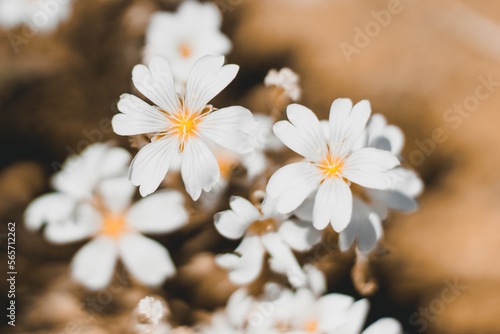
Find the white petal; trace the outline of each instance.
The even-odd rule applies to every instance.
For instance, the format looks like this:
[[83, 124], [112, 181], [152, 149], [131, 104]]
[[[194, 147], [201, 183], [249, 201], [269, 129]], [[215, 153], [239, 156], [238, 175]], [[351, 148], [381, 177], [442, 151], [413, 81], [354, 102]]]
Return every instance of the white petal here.
[[190, 138], [185, 145], [185, 146], [182, 158], [181, 169], [182, 178], [185, 184], [186, 190], [193, 200], [196, 200], [200, 197], [202, 189], [207, 192], [210, 191], [220, 178], [220, 169], [217, 161], [213, 154], [204, 142], [198, 138]]
[[353, 213], [349, 224], [339, 235], [339, 246], [342, 252], [349, 249], [356, 239], [358, 239], [358, 247], [363, 253], [367, 254], [372, 251], [375, 247], [382, 234], [382, 228], [381, 221], [378, 215], [374, 213], [371, 207], [366, 204], [360, 199], [354, 195], [353, 200]]
[[315, 114], [309, 109], [303, 106], [296, 104], [288, 105], [287, 114], [291, 122], [283, 121], [277, 122], [273, 127], [274, 134], [289, 148], [311, 161], [317, 162], [321, 161], [327, 151], [326, 142], [320, 123]]
[[255, 299], [249, 295], [247, 290], [244, 288], [240, 288], [233, 293], [229, 298], [225, 310], [232, 323], [237, 326], [243, 326], [246, 321], [249, 314], [252, 310], [252, 308], [255, 304]]
[[75, 210], [74, 216], [72, 214], [71, 220], [59, 222], [53, 222], [47, 225], [44, 231], [44, 236], [49, 242], [56, 243], [67, 243], [81, 240], [89, 237], [98, 231], [102, 223], [102, 215], [94, 209], [91, 205], [85, 203], [79, 205]]
[[224, 62], [224, 56], [213, 56], [207, 55], [198, 59], [191, 69], [187, 82], [185, 98], [185, 107], [189, 110], [195, 112], [200, 111], [234, 79], [239, 69], [238, 65], [228, 65], [222, 66]]
[[188, 220], [188, 214], [184, 206], [184, 196], [179, 192], [172, 190], [159, 190], [153, 194], [142, 199], [135, 203], [128, 211], [125, 219], [127, 223], [142, 233], [166, 233], [174, 231], [186, 224]]
[[403, 333], [403, 329], [401, 323], [395, 319], [391, 318], [381, 318], [366, 328], [361, 334], [399, 334]]
[[321, 180], [321, 176], [311, 164], [306, 162], [300, 162], [287, 165], [281, 168], [272, 175], [267, 186], [267, 194], [271, 197], [278, 197], [277, 210], [282, 213], [287, 213], [294, 210], [304, 201], [307, 196], [317, 188]]
[[135, 96], [130, 94], [123, 94], [118, 103], [118, 109], [122, 112], [114, 116], [112, 120], [113, 131], [119, 135], [125, 136], [152, 133], [161, 132], [166, 130], [168, 126], [168, 120], [165, 113], [164, 113]]
[[279, 273], [286, 274], [291, 285], [295, 287], [300, 287], [306, 285], [306, 277], [305, 273], [297, 261], [290, 247], [283, 241], [278, 233], [267, 233], [261, 237], [262, 243], [270, 255], [269, 261], [271, 269]]
[[234, 284], [241, 285], [245, 285], [254, 281], [261, 273], [264, 256], [264, 249], [261, 244], [260, 237], [256, 236], [246, 236], [234, 252], [241, 255], [241, 256], [234, 254], [224, 254], [216, 256], [215, 260], [218, 265], [229, 270], [229, 278]]
[[150, 194], [156, 190], [165, 177], [165, 176], [169, 169], [170, 163], [173, 158], [177, 153], [179, 149], [177, 139], [173, 137], [164, 137], [148, 144], [139, 151], [133, 160], [130, 166], [129, 175], [131, 181], [134, 185], [139, 186], [140, 194], [143, 196]]
[[131, 154], [126, 150], [122, 148], [116, 147], [111, 147], [104, 152], [103, 156], [99, 158], [96, 162], [99, 170], [99, 179], [126, 175], [127, 171], [131, 158]]
[[398, 159], [390, 152], [372, 148], [364, 148], [354, 152], [345, 159], [344, 169], [341, 175], [353, 182], [365, 187], [379, 189], [386, 189], [391, 186], [392, 182], [391, 177], [386, 173], [389, 169], [394, 167], [399, 164]]
[[151, 239], [139, 234], [128, 234], [120, 239], [119, 244], [120, 255], [124, 264], [132, 275], [140, 282], [149, 286], [157, 286], [164, 282], [164, 280], [174, 275], [176, 271], [175, 266], [171, 258], [167, 249], [159, 243]]
[[316, 193], [312, 193], [309, 197], [305, 199], [303, 203], [295, 210], [294, 209], [293, 214], [299, 218], [301, 220], [309, 222], [312, 222], [313, 218], [312, 213], [313, 215], [313, 210], [314, 200]]
[[255, 221], [261, 218], [261, 214], [253, 204], [247, 200], [242, 197], [236, 196], [232, 196], [230, 200], [230, 207], [241, 219], [246, 221], [251, 222]]
[[254, 149], [255, 143], [255, 139], [251, 134], [254, 128], [258, 125], [249, 110], [239, 106], [234, 106], [217, 110], [212, 112], [207, 116], [203, 120], [198, 126], [201, 137], [212, 141], [226, 148], [239, 153], [248, 153]]
[[369, 196], [381, 202], [381, 205], [391, 209], [405, 212], [409, 212], [418, 209], [418, 203], [415, 198], [399, 191], [390, 189], [386, 190], [371, 189], [367, 189]]
[[380, 136], [382, 136], [387, 125], [387, 121], [385, 117], [381, 114], [377, 113], [371, 116], [369, 121], [366, 127], [366, 131], [368, 135], [368, 140], [371, 141], [375, 139]]
[[370, 253], [375, 247], [378, 241], [382, 236], [383, 232], [381, 220], [378, 215], [373, 212], [371, 212], [364, 223], [365, 224], [364, 228], [359, 231], [358, 236], [358, 247], [360, 251], [366, 254]]
[[313, 224], [315, 228], [322, 230], [331, 222], [333, 229], [338, 232], [342, 231], [347, 226], [350, 221], [352, 212], [352, 193], [348, 185], [340, 178], [328, 178], [322, 183], [316, 195], [313, 210]]
[[211, 30], [219, 29], [221, 25], [222, 19], [221, 13], [216, 5], [212, 3], [200, 3], [196, 1], [183, 1], [179, 6], [177, 10], [177, 16], [183, 19], [180, 21], [188, 21], [199, 24], [200, 28], [202, 28], [206, 30], [210, 29]]
[[75, 208], [76, 202], [71, 196], [63, 193], [56, 192], [54, 193], [46, 194], [39, 197], [29, 204], [24, 214], [24, 217], [27, 228], [33, 230], [39, 229], [44, 223], [52, 223], [70, 220], [71, 215]]
[[356, 334], [360, 333], [363, 327], [367, 317], [369, 309], [369, 301], [366, 299], [362, 299], [353, 303], [349, 310], [348, 309], [347, 314], [344, 314], [344, 325], [337, 329], [339, 333], [352, 334]]
[[72, 261], [71, 268], [72, 276], [78, 281], [90, 289], [95, 290], [106, 287], [109, 283], [113, 274], [117, 257], [117, 249], [113, 240], [104, 237], [100, 237], [91, 241], [85, 245], [77, 252]]
[[244, 219], [237, 215], [234, 211], [230, 210], [226, 210], [218, 213], [214, 216], [215, 227], [220, 234], [225, 237], [229, 239], [238, 239], [242, 237], [251, 221], [252, 220]]
[[322, 127], [316, 115], [310, 109], [298, 104], [291, 104], [286, 108], [287, 116], [291, 124], [297, 128], [303, 136], [304, 139], [314, 148], [318, 158], [321, 158], [327, 152], [326, 139], [323, 134]]
[[319, 314], [318, 315], [319, 320], [318, 327], [324, 331], [329, 332], [335, 329], [344, 324], [346, 320], [345, 317], [346, 313], [353, 304], [354, 302], [354, 298], [350, 296], [337, 293], [330, 293], [319, 298], [317, 302]]
[[399, 155], [401, 152], [404, 145], [404, 135], [402, 131], [399, 127], [392, 125], [388, 125], [384, 130], [384, 135], [388, 140], [390, 144], [390, 151], [395, 155]]
[[172, 74], [168, 63], [163, 57], [154, 57], [149, 64], [149, 69], [143, 65], [136, 65], [132, 72], [132, 79], [135, 87], [145, 96], [162, 109], [168, 112], [174, 112], [178, 110], [180, 106], [179, 98], [176, 91]]
[[135, 192], [136, 188], [128, 179], [126, 176], [124, 177], [118, 177], [106, 179], [102, 181], [98, 184], [98, 191], [102, 198], [105, 204], [107, 209], [111, 210], [114, 213], [122, 213], [130, 204], [133, 196]]
[[309, 250], [316, 244], [321, 240], [321, 232], [313, 227], [311, 223], [295, 220], [287, 220], [281, 224], [278, 232], [283, 240], [293, 249], [297, 251], [303, 252]]
[[321, 296], [326, 292], [327, 288], [326, 278], [324, 273], [315, 266], [310, 264], [304, 264], [303, 268], [307, 276], [308, 286], [311, 290], [316, 296]]
[[334, 155], [342, 157], [349, 153], [354, 144], [356, 143], [363, 132], [371, 112], [371, 110], [369, 102], [365, 100], [358, 102], [351, 110], [352, 102], [348, 99], [337, 99], [332, 104], [330, 110], [329, 125], [330, 123], [329, 139], [330, 147], [334, 153]]
[[415, 197], [419, 195], [423, 192], [424, 187], [424, 183], [420, 178], [417, 173], [409, 169], [401, 167], [397, 167], [388, 171], [388, 173], [391, 177], [394, 189], [403, 193], [409, 196]]

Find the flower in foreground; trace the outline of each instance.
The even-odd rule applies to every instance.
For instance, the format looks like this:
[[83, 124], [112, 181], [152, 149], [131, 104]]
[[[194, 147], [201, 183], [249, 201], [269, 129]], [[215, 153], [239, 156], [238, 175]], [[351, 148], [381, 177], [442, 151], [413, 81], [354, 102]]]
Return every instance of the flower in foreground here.
[[187, 191], [194, 200], [198, 199], [202, 191], [210, 191], [219, 179], [220, 170], [216, 159], [207, 145], [213, 142], [228, 149], [242, 154], [251, 152], [253, 148], [252, 132], [256, 124], [251, 112], [243, 107], [238, 106], [216, 109], [207, 104], [234, 79], [238, 70], [238, 65], [223, 65], [225, 57], [204, 56], [197, 61], [192, 68], [188, 78], [185, 93], [181, 95], [177, 94], [171, 70], [167, 61], [160, 57], [153, 58], [148, 68], [143, 65], [136, 65], [133, 70], [132, 77], [135, 87], [157, 106], [152, 106], [132, 94], [123, 94], [118, 104], [118, 108], [121, 112], [113, 117], [112, 124], [116, 134], [128, 136], [143, 134], [154, 134], [150, 143], [141, 149], [132, 162], [129, 173], [132, 183], [140, 186], [140, 195], [145, 196], [155, 191], [169, 170], [171, 162], [181, 155], [181, 174]]
[[28, 24], [36, 31], [50, 31], [55, 29], [61, 21], [66, 19], [70, 16], [72, 3], [73, 0], [67, 0], [54, 2], [48, 4], [41, 0], [37, 1], [31, 0], [0, 0], [0, 26], [8, 28], [12, 28], [19, 25]]
[[350, 99], [337, 99], [331, 105], [329, 121], [329, 139], [325, 138], [319, 120], [311, 110], [298, 104], [289, 105], [287, 109], [288, 121], [280, 121], [274, 125], [273, 130], [277, 137], [288, 147], [305, 158], [306, 160], [281, 167], [271, 178], [267, 186], [267, 195], [277, 199], [277, 210], [282, 213], [294, 211], [312, 192], [317, 191], [314, 199], [312, 220], [315, 228], [322, 230], [330, 223], [336, 232], [342, 231], [351, 220], [353, 200], [350, 187], [351, 182], [367, 188], [386, 189], [391, 186], [391, 179], [386, 172], [399, 164], [399, 160], [390, 152], [370, 147], [352, 150], [355, 144], [362, 134], [371, 112], [369, 102], [365, 100], [358, 103], [353, 107]]
[[273, 270], [279, 273], [286, 274], [291, 284], [295, 286], [305, 285], [307, 280], [306, 274], [297, 262], [292, 250], [301, 251], [306, 251], [320, 241], [321, 233], [315, 229], [308, 223], [295, 219], [289, 219], [289, 215], [279, 214], [274, 210], [274, 206], [269, 199], [265, 200], [260, 210], [247, 200], [241, 197], [233, 196], [230, 202], [231, 209], [215, 214], [215, 226], [219, 233], [229, 239], [242, 239], [241, 243], [235, 250], [235, 254], [224, 254], [216, 256], [216, 261], [220, 266], [229, 269], [229, 278], [234, 284], [242, 285], [251, 283], [260, 275], [266, 251], [270, 256], [270, 265]]
[[225, 55], [231, 50], [231, 42], [220, 30], [222, 21], [222, 17], [216, 5], [211, 3], [199, 3], [195, 1], [185, 1], [179, 5], [176, 13], [158, 12], [152, 16], [146, 32], [144, 54], [144, 61], [149, 62], [154, 56], [162, 56], [170, 62], [175, 80], [185, 83], [191, 68], [197, 59], [207, 54], [217, 56]]

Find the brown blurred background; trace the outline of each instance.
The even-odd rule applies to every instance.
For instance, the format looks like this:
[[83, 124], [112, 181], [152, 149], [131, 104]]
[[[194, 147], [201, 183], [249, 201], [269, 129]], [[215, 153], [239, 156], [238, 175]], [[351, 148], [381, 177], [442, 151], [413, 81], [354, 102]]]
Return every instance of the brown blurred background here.
[[[241, 66], [240, 73], [233, 84], [217, 99], [228, 105], [238, 103], [256, 112], [265, 108], [262, 81], [269, 69], [289, 66], [301, 76], [303, 92], [302, 103], [326, 119], [330, 104], [336, 97], [349, 97], [355, 101], [369, 98], [374, 112], [382, 113], [405, 132], [407, 140], [403, 158], [420, 173], [426, 184], [419, 211], [411, 214], [393, 214], [387, 222], [382, 249], [373, 259], [373, 268], [380, 281], [380, 288], [373, 297], [370, 319], [386, 316], [397, 316], [408, 333], [500, 333], [500, 153], [500, 112], [500, 3], [492, 0], [474, 1], [363, 0], [351, 1], [310, 0], [217, 0], [224, 18], [223, 31], [233, 40], [233, 50], [227, 60]], [[115, 105], [120, 94], [131, 90], [130, 73], [133, 66], [140, 62], [145, 28], [150, 14], [157, 9], [175, 10], [176, 1], [76, 0], [72, 17], [54, 33], [30, 37], [14, 51], [5, 30], [0, 32], [0, 134], [3, 150], [0, 162], [0, 216], [5, 234], [7, 221], [17, 221], [17, 281], [18, 332], [61, 332], [72, 319], [89, 319], [89, 314], [79, 306], [91, 295], [67, 283], [67, 264], [80, 245], [56, 246], [47, 244], [40, 235], [26, 232], [22, 225], [22, 211], [33, 198], [49, 190], [48, 178], [69, 153], [78, 152], [92, 141], [113, 140], [127, 148], [127, 140], [112, 133], [108, 120], [117, 112]], [[209, 310], [222, 305], [231, 287], [216, 286], [221, 295], [207, 295], [217, 280], [203, 282], [192, 273], [192, 266], [210, 266], [196, 248], [197, 258], [180, 257], [180, 276], [156, 293], [169, 295], [178, 304], [179, 322], [189, 323], [192, 306]], [[80, 332], [115, 333], [121, 320], [133, 306], [142, 288], [133, 286], [110, 308], [88, 321], [91, 329]], [[349, 277], [349, 269], [343, 269], [336, 279], [330, 279], [329, 290], [356, 294]], [[187, 231], [180, 237], [193, 242], [207, 235], [217, 238], [213, 232]], [[174, 254], [181, 254], [189, 246], [174, 240], [165, 239]], [[6, 280], [1, 278], [2, 298], [5, 304]], [[5, 263], [5, 237], [3, 233], [1, 263]], [[208, 251], [214, 251], [217, 239], [206, 243]], [[10, 31], [23, 36], [22, 28]]]

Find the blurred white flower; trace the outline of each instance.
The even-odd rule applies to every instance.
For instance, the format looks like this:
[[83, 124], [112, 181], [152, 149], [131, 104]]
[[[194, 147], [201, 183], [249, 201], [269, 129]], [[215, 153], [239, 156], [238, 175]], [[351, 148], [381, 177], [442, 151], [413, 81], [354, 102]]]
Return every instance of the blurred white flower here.
[[164, 301], [158, 298], [147, 296], [139, 301], [138, 305], [134, 311], [135, 318], [137, 323], [135, 327], [135, 332], [142, 334], [156, 334], [169, 333], [171, 329], [170, 324], [166, 321], [166, 317], [169, 315], [170, 311]]
[[71, 157], [65, 164], [63, 170], [54, 177], [54, 185], [62, 191], [40, 197], [26, 209], [26, 223], [30, 229], [38, 228], [46, 222], [45, 235], [49, 241], [56, 243], [66, 243], [91, 238], [93, 239], [78, 251], [71, 264], [71, 271], [74, 278], [90, 289], [99, 289], [105, 287], [111, 279], [119, 256], [131, 274], [140, 282], [147, 285], [156, 286], [175, 273], [175, 268], [168, 252], [161, 244], [140, 233], [166, 233], [176, 230], [187, 222], [188, 217], [184, 205], [184, 197], [176, 191], [164, 190], [132, 204], [132, 198], [136, 189], [123, 174], [130, 158], [127, 152], [127, 159], [123, 159], [125, 155], [122, 150], [110, 148], [106, 145], [99, 144], [88, 147], [79, 157]]
[[280, 121], [273, 126], [274, 134], [288, 147], [304, 157], [305, 161], [289, 164], [279, 169], [271, 178], [267, 186], [267, 195], [277, 199], [277, 211], [284, 213], [290, 212], [298, 208], [310, 194], [317, 190], [314, 200], [312, 218], [314, 227], [321, 230], [331, 223], [335, 231], [340, 232], [347, 226], [351, 219], [353, 202], [350, 181], [366, 188], [385, 189], [391, 187], [392, 181], [387, 171], [399, 164], [399, 160], [390, 152], [370, 147], [352, 150], [354, 146], [363, 132], [371, 112], [369, 102], [365, 100], [358, 103], [353, 107], [350, 99], [337, 99], [332, 103], [329, 120], [329, 139], [325, 138], [320, 122], [314, 113], [306, 107], [296, 104], [288, 105], [287, 114], [290, 121]]
[[168, 311], [165, 304], [160, 300], [156, 298], [148, 296], [139, 301], [138, 305], [135, 310], [135, 312], [137, 319], [140, 323], [148, 323], [156, 325], [167, 315]]
[[44, 0], [0, 0], [0, 26], [7, 28], [12, 28], [24, 24], [28, 24], [34, 31], [52, 31], [58, 26], [61, 21], [68, 19], [71, 13], [73, 0], [54, 0], [50, 1]]
[[157, 286], [167, 278], [175, 275], [175, 267], [166, 248], [159, 243], [142, 235], [141, 233], [166, 233], [174, 231], [184, 225], [187, 221], [187, 213], [184, 207], [184, 197], [176, 191], [164, 190], [158, 192], [133, 204], [131, 202], [135, 189], [126, 177], [104, 180], [100, 185], [98, 195], [93, 203], [85, 203], [80, 206], [78, 219], [73, 226], [62, 226], [58, 228], [61, 242], [65, 241], [66, 231], [79, 228], [80, 238], [92, 237], [91, 241], [80, 249], [75, 256], [71, 264], [72, 274], [75, 279], [91, 289], [99, 289], [105, 287], [109, 282], [113, 274], [116, 261], [120, 257], [126, 268], [137, 280], [146, 285]]
[[229, 84], [234, 78], [238, 70], [238, 65], [223, 65], [224, 57], [204, 56], [197, 61], [192, 68], [188, 79], [185, 94], [179, 96], [175, 90], [173, 77], [168, 62], [159, 56], [151, 61], [149, 69], [143, 65], [136, 65], [132, 73], [132, 78], [136, 88], [158, 106], [151, 106], [132, 94], [123, 94], [117, 106], [122, 113], [114, 116], [112, 122], [114, 130], [117, 134], [126, 136], [150, 133], [154, 134], [152, 142], [141, 149], [132, 162], [129, 173], [132, 183], [140, 186], [140, 194], [145, 196], [155, 191], [169, 170], [172, 160], [181, 154], [181, 174], [187, 191], [194, 200], [198, 199], [202, 191], [210, 191], [220, 178], [220, 171], [217, 161], [207, 144], [213, 142], [230, 150], [243, 154], [253, 150], [254, 141], [252, 134], [257, 125], [250, 111], [240, 106], [235, 106], [219, 109], [215, 109], [207, 103]]
[[233, 196], [230, 202], [231, 209], [215, 214], [215, 226], [219, 233], [225, 237], [231, 239], [243, 238], [240, 244], [235, 250], [235, 254], [224, 254], [216, 256], [216, 261], [220, 266], [229, 269], [229, 278], [234, 284], [243, 285], [253, 282], [260, 274], [262, 269], [265, 253], [270, 253], [270, 268], [279, 273], [286, 274], [291, 284], [295, 286], [304, 286], [307, 282], [306, 274], [297, 262], [292, 250], [301, 251], [306, 251], [320, 241], [321, 233], [312, 227], [310, 223], [294, 219], [289, 219], [288, 215], [279, 214], [274, 209], [270, 199], [265, 199], [260, 210], [244, 198]]
[[180, 82], [185, 83], [188, 78], [189, 72], [196, 60], [205, 55], [221, 56], [227, 54], [231, 48], [231, 42], [220, 30], [222, 17], [216, 5], [211, 3], [201, 3], [194, 1], [186, 1], [180, 4], [176, 13], [158, 12], [152, 16], [147, 30], [144, 51], [144, 62], [147, 63], [156, 56], [161, 56], [169, 60], [174, 78]]
[[57, 191], [39, 197], [32, 202], [25, 211], [25, 221], [28, 229], [34, 230], [38, 229], [45, 223], [50, 224], [44, 231], [47, 239], [52, 240], [50, 225], [71, 222], [75, 220], [75, 208], [82, 202], [92, 200], [95, 191], [100, 182], [107, 179], [126, 175], [131, 156], [126, 150], [101, 143], [96, 143], [85, 148], [80, 155], [69, 157], [64, 163], [60, 171], [52, 177], [52, 187]]
[[[353, 203], [353, 213], [350, 224], [339, 234], [339, 246], [342, 251], [349, 249], [356, 239], [359, 251], [367, 254], [373, 250], [383, 233], [382, 222], [388, 215], [388, 210], [396, 210], [406, 212], [414, 210], [419, 206], [415, 198], [423, 192], [423, 183], [416, 173], [406, 168], [397, 167], [386, 172], [392, 180], [391, 188], [385, 190], [369, 189], [364, 189], [362, 193], [354, 196]], [[395, 155], [399, 156], [404, 144], [404, 136], [401, 130], [393, 125], [388, 125], [385, 117], [379, 114], [375, 114], [371, 118], [366, 130], [357, 144], [358, 148], [372, 147], [388, 151]]]
[[278, 71], [275, 69], [271, 69], [266, 76], [264, 80], [265, 87], [275, 86], [279, 88], [283, 89], [284, 93], [289, 97], [291, 101], [296, 101], [300, 98], [301, 94], [301, 89], [299, 85], [299, 76], [293, 71], [289, 68], [285, 67]]
[[314, 333], [323, 334], [402, 334], [402, 326], [397, 320], [390, 318], [384, 318], [380, 319], [363, 330], [369, 307], [369, 302], [365, 299], [355, 301], [353, 297], [336, 293], [332, 293], [318, 297], [310, 290], [302, 288], [294, 292], [269, 282], [264, 288], [265, 292], [261, 297], [250, 297], [246, 290], [242, 288], [233, 293], [225, 310], [215, 313], [210, 325], [202, 327], [201, 333], [207, 334], [212, 333], [234, 334], [238, 333], [259, 334], [279, 333], [300, 334]]

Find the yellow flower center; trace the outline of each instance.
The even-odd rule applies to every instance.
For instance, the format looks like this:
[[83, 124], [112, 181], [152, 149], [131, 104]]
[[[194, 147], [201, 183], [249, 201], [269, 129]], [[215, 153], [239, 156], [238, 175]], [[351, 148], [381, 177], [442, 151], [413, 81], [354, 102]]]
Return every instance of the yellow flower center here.
[[192, 55], [193, 51], [192, 48], [189, 44], [184, 42], [179, 45], [178, 50], [182, 58], [188, 58]]
[[303, 329], [305, 332], [312, 333], [316, 332], [318, 329], [318, 324], [316, 320], [314, 318], [313, 320], [309, 320], [306, 324]]
[[115, 239], [121, 236], [125, 232], [127, 231], [127, 226], [122, 215], [108, 213], [103, 215], [103, 221], [101, 229], [99, 233], [101, 234]]
[[196, 117], [192, 114], [185, 113], [187, 114], [180, 114], [177, 116], [171, 118], [173, 124], [170, 129], [175, 132], [177, 135], [182, 137], [195, 135], [197, 130], [197, 121]]
[[318, 164], [318, 168], [320, 169], [322, 173], [324, 178], [339, 177], [341, 177], [341, 175], [344, 165], [344, 161], [333, 157], [327, 156], [322, 162]]

